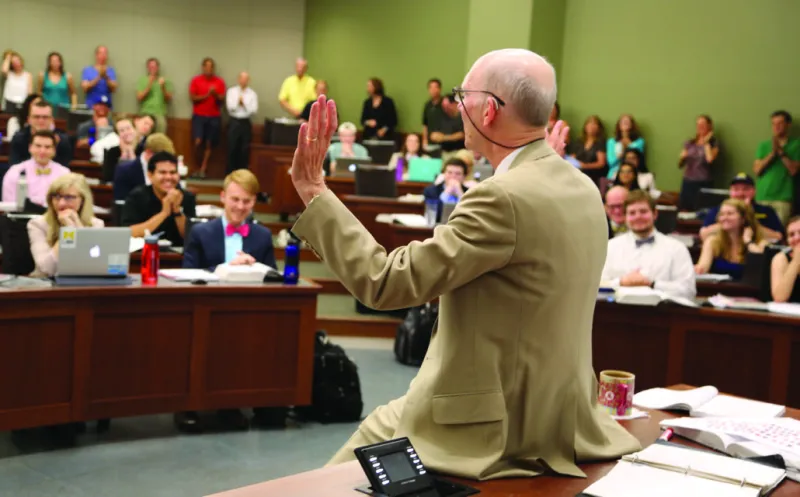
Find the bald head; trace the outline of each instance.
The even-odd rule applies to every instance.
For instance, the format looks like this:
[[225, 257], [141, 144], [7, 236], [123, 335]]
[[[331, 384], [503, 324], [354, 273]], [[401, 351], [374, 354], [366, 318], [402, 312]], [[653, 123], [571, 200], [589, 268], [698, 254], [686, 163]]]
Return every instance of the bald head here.
[[484, 89], [490, 91], [503, 99], [508, 109], [525, 125], [538, 128], [546, 126], [557, 96], [555, 69], [545, 58], [533, 52], [522, 49], [504, 49], [487, 53], [476, 61], [465, 79], [465, 84], [469, 79], [468, 89]]
[[296, 66], [296, 72], [297, 76], [301, 77], [306, 73], [308, 66], [306, 59], [302, 58], [298, 58], [296, 61], [295, 68]]
[[606, 212], [609, 218], [617, 224], [620, 225], [624, 224], [625, 220], [624, 202], [627, 198], [629, 191], [625, 187], [619, 186], [615, 186], [606, 191], [605, 204]]
[[238, 83], [241, 88], [246, 88], [249, 84], [250, 78], [249, 73], [243, 71], [239, 73], [238, 78]]

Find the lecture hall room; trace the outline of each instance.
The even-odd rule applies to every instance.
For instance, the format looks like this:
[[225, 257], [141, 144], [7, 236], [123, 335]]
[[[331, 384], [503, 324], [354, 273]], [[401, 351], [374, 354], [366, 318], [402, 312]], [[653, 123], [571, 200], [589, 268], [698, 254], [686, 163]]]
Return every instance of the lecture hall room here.
[[280, 496], [287, 497], [525, 495], [617, 497], [673, 487], [688, 495], [800, 495], [800, 126], [800, 66], [796, 62], [800, 3], [781, 0], [638, 1], [634, 0], [137, 0], [0, 0], [0, 89], [0, 497]]

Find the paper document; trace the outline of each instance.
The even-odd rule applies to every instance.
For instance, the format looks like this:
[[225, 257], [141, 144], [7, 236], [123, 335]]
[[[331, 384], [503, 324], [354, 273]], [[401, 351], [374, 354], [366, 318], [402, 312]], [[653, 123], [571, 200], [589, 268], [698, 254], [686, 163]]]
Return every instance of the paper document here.
[[208, 271], [200, 269], [163, 269], [159, 271], [159, 275], [171, 280], [181, 282], [200, 280], [209, 282], [214, 281], [219, 281], [219, 277], [216, 275]]
[[132, 253], [142, 250], [145, 244], [145, 241], [143, 237], [130, 237], [129, 252]]
[[796, 303], [787, 303], [769, 302], [767, 305], [767, 310], [774, 313], [783, 314], [793, 316], [800, 316], [800, 304]]
[[196, 216], [202, 218], [217, 218], [222, 216], [225, 210], [219, 206], [207, 204], [201, 205], [196, 205]]
[[730, 275], [724, 274], [714, 274], [710, 273], [708, 274], [700, 274], [696, 275], [696, 281], [701, 282], [719, 282], [728, 281], [732, 279]]

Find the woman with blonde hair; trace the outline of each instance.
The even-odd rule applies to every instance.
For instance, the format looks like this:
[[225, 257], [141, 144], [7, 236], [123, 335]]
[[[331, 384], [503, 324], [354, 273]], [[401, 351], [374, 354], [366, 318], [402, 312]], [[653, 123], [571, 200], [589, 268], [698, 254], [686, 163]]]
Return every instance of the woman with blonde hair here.
[[94, 207], [91, 191], [83, 175], [75, 173], [69, 173], [54, 180], [49, 189], [46, 197], [47, 209], [44, 215], [31, 219], [27, 225], [31, 251], [36, 267], [31, 276], [37, 277], [52, 276], [57, 272], [59, 244], [58, 238], [61, 227], [84, 227], [103, 228], [103, 221], [93, 216]]
[[717, 218], [720, 228], [715, 234], [707, 238], [704, 242], [699, 260], [695, 267], [696, 274], [704, 274], [708, 273], [729, 275], [734, 279], [741, 279], [747, 252], [762, 253], [768, 242], [764, 236], [763, 230], [757, 221], [752, 207], [737, 199], [727, 199], [722, 204]]

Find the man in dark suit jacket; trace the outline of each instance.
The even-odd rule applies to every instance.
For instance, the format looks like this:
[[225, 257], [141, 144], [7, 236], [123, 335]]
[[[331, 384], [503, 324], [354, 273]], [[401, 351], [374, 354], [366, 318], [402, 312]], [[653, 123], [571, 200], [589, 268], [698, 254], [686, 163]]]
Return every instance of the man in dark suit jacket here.
[[[224, 180], [221, 200], [224, 207], [224, 214], [221, 218], [193, 226], [189, 232], [184, 251], [183, 268], [191, 268], [213, 270], [220, 264], [227, 263], [233, 265], [249, 265], [259, 262], [276, 269], [276, 265], [271, 232], [266, 227], [249, 222], [260, 186], [255, 175], [247, 169], [239, 169], [229, 174]], [[217, 412], [222, 424], [232, 429], [247, 429], [250, 423], [239, 409], [225, 409]], [[200, 432], [204, 429], [196, 412], [184, 412], [176, 414], [175, 423], [181, 431]], [[273, 410], [266, 408], [254, 408], [254, 423], [264, 426], [273, 424]]]
[[27, 125], [18, 131], [11, 140], [8, 161], [10, 166], [20, 163], [31, 158], [29, 149], [33, 133], [40, 131], [54, 131], [57, 137], [56, 153], [52, 160], [68, 168], [73, 156], [73, 152], [69, 136], [58, 130], [54, 130], [53, 108], [46, 102], [39, 100], [34, 102], [31, 106]]
[[463, 160], [456, 158], [451, 158], [444, 164], [444, 173], [434, 183], [425, 188], [423, 192], [426, 202], [437, 202], [437, 222], [441, 220], [443, 202], [457, 203], [467, 190], [467, 187], [463, 184], [467, 175], [467, 165]]
[[149, 181], [145, 173], [148, 161], [157, 153], [164, 152], [174, 155], [175, 151], [172, 141], [163, 133], [154, 133], [146, 139], [144, 151], [135, 159], [131, 161], [123, 162], [118, 164], [114, 173], [113, 186], [114, 200], [125, 200], [133, 189], [141, 185], [145, 185]]

